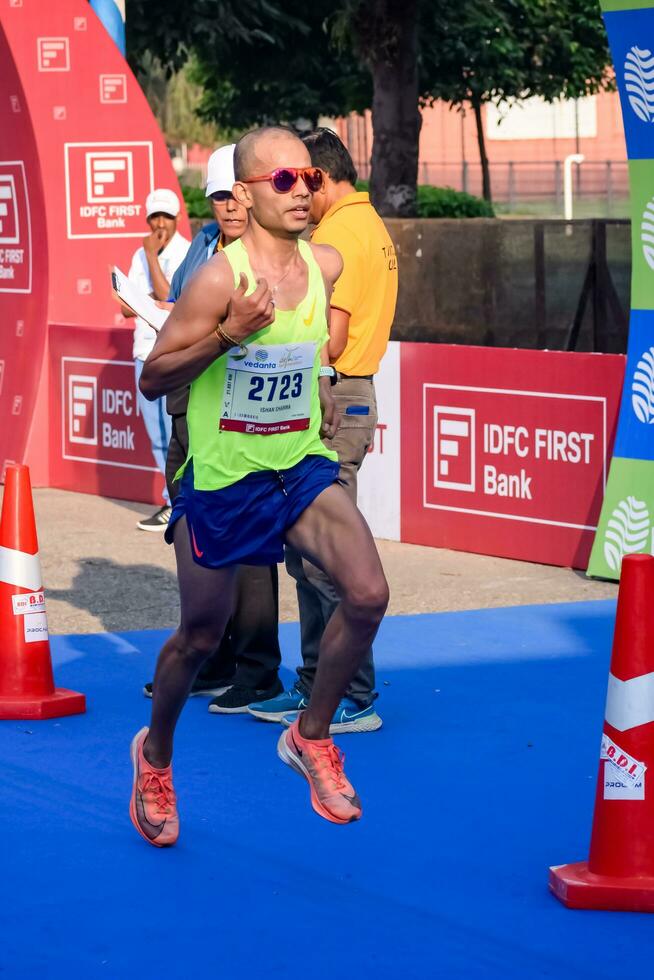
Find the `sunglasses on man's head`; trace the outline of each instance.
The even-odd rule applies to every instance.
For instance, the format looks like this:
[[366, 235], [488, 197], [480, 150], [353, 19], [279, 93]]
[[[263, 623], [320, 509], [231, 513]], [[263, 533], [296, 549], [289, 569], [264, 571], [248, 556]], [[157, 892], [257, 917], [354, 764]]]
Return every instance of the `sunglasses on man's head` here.
[[289, 193], [294, 187], [301, 176], [310, 193], [316, 193], [322, 188], [324, 179], [322, 169], [315, 167], [295, 168], [291, 167], [277, 168], [268, 174], [250, 178], [243, 181], [243, 183], [270, 181], [274, 190], [279, 193]]

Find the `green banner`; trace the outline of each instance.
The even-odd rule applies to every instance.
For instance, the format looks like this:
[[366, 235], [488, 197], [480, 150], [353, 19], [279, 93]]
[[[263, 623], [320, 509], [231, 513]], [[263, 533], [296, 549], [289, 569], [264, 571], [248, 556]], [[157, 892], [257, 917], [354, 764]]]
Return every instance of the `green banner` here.
[[588, 568], [588, 575], [618, 580], [624, 554], [654, 553], [654, 154], [654, 0], [604, 0], [602, 7], [615, 67], [629, 160], [632, 240], [632, 280], [630, 328], [625, 377], [617, 435], [602, 512]]

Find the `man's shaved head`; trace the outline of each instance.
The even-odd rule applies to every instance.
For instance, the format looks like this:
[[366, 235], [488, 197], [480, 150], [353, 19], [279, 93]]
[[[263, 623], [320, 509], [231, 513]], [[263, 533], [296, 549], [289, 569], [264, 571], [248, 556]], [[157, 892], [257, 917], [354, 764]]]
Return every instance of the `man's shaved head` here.
[[263, 150], [262, 141], [269, 145], [280, 140], [287, 141], [292, 140], [301, 143], [301, 141], [290, 128], [282, 126], [269, 126], [259, 128], [244, 135], [237, 143], [234, 154], [234, 169], [236, 181], [241, 181], [253, 176], [258, 176], [261, 168], [262, 161], [261, 156], [257, 152], [257, 147]]

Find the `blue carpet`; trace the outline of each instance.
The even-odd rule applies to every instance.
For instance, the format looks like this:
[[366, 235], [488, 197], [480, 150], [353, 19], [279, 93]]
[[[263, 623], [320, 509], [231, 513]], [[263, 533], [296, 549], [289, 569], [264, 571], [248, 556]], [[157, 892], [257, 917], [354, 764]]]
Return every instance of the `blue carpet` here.
[[[364, 800], [364, 820], [346, 827], [331, 826], [312, 813], [305, 782], [276, 760], [277, 728], [243, 716], [209, 716], [204, 699], [189, 701], [179, 726], [175, 763], [183, 831], [178, 847], [163, 852], [147, 846], [132, 829], [127, 813], [131, 774], [127, 748], [134, 731], [147, 721], [148, 706], [139, 689], [151, 675], [163, 631], [59, 637], [52, 641], [57, 683], [87, 693], [88, 715], [39, 723], [4, 722], [0, 727], [2, 879], [0, 973], [15, 980], [26, 978], [223, 978], [304, 977], [310, 980], [354, 975], [359, 978], [521, 978], [635, 978], [649, 975], [654, 948], [653, 921], [644, 915], [574, 912], [564, 909], [547, 892], [547, 866], [580, 859], [587, 854], [615, 604], [597, 602], [391, 618], [384, 623], [376, 649], [384, 728], [374, 735], [341, 737], [349, 774]], [[287, 668], [297, 660], [298, 627], [281, 627]]]

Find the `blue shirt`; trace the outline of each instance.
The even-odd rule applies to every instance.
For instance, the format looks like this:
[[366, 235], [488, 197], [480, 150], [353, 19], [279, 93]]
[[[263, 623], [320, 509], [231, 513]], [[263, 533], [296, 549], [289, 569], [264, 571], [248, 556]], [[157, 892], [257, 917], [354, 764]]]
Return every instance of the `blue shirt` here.
[[170, 287], [169, 302], [176, 302], [188, 280], [212, 255], [221, 229], [216, 221], [203, 226], [193, 239], [184, 260], [174, 274]]
[[[194, 237], [183, 261], [174, 274], [171, 284], [168, 301], [173, 302], [177, 301], [185, 285], [192, 276], [212, 255], [220, 233], [218, 222], [212, 222], [204, 226]], [[166, 407], [168, 414], [177, 416], [186, 414], [188, 401], [189, 385], [170, 393], [166, 396]]]

